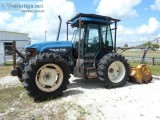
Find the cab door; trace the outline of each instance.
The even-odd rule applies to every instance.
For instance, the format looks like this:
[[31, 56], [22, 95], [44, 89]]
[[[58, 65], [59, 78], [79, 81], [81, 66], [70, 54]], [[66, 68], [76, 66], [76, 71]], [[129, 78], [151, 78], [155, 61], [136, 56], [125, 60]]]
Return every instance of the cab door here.
[[86, 58], [88, 57], [93, 58], [98, 50], [100, 46], [100, 41], [99, 43], [100, 39], [100, 36], [99, 38], [100, 34], [100, 26], [97, 24], [88, 24], [87, 27], [84, 39], [84, 57]]

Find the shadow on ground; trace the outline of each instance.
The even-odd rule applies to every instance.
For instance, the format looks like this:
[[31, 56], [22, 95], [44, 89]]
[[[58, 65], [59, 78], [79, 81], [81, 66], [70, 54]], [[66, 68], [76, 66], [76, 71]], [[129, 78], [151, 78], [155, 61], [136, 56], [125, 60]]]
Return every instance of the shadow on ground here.
[[102, 88], [104, 87], [100, 84], [100, 83], [98, 79], [76, 79], [72, 81], [71, 82], [68, 87], [69, 88], [79, 88], [77, 87], [88, 89]]
[[95, 89], [100, 88], [104, 89], [102, 85], [100, 83], [98, 79], [77, 79], [77, 78], [73, 80], [70, 80], [70, 84], [68, 86], [67, 90], [63, 93], [63, 97], [67, 97], [70, 96], [85, 93], [83, 91], [78, 88], [87, 89]]
[[[107, 89], [105, 88], [104, 88], [102, 84], [100, 83], [99, 79], [74, 79], [76, 80], [72, 80], [68, 87], [68, 89], [73, 88], [78, 88], [78, 87], [86, 89], [96, 89], [98, 88], [103, 89]], [[139, 84], [137, 85], [142, 85], [137, 83], [131, 82], [126, 82], [126, 84], [122, 87], [126, 87], [135, 85]], [[115, 88], [111, 88], [109, 89], [113, 89]]]
[[[97, 79], [76, 79], [78, 78], [70, 80], [71, 83], [69, 84], [67, 90], [64, 92], [63, 97], [65, 97], [75, 95], [84, 93], [84, 91], [80, 89], [102, 89], [111, 90], [116, 88], [114, 88], [108, 89], [104, 88], [102, 84], [99, 83], [101, 82]], [[136, 83], [126, 82], [125, 86], [122, 87], [127, 87], [135, 85], [137, 85]], [[118, 89], [117, 87], [116, 89]]]
[[[112, 88], [108, 89], [104, 88], [102, 84], [99, 83], [101, 82], [97, 79], [86, 79], [77, 78], [73, 79], [70, 79], [70, 84], [68, 85], [68, 89], [64, 92], [63, 97], [65, 97], [75, 95], [84, 93], [84, 91], [80, 89], [104, 89], [108, 90], [117, 89], [123, 89], [125, 87], [129, 87], [137, 85], [143, 87], [140, 85], [144, 85], [145, 83], [141, 84], [130, 82], [126, 82], [126, 83], [123, 87], [117, 88]], [[149, 82], [151, 83], [146, 83], [146, 84], [150, 84], [155, 82], [153, 81]]]

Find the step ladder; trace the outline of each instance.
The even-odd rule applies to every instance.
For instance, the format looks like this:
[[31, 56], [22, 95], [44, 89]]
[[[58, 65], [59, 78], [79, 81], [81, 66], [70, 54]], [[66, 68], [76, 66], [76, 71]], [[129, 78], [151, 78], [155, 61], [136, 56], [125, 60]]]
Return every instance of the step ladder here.
[[97, 76], [96, 67], [87, 67], [85, 68], [86, 72], [86, 77], [89, 78], [96, 78]]

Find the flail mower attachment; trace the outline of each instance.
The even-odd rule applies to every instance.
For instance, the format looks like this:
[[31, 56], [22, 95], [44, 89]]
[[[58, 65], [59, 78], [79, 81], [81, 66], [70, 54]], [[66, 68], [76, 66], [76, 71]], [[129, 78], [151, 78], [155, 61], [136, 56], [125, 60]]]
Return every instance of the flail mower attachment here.
[[130, 80], [131, 82], [140, 83], [149, 83], [152, 79], [152, 75], [151, 71], [147, 65], [145, 64], [141, 64], [136, 67], [131, 67], [130, 70]]

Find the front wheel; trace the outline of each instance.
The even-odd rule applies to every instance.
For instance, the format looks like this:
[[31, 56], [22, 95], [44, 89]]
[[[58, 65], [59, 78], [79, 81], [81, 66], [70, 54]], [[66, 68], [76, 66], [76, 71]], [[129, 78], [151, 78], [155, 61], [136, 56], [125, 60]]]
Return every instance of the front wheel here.
[[23, 83], [29, 95], [35, 99], [37, 101], [43, 101], [43, 100], [55, 98], [62, 94], [64, 90], [66, 90], [69, 83], [69, 76], [70, 78], [68, 67], [63, 59], [60, 58], [62, 57], [52, 54], [42, 54], [44, 55], [39, 55], [38, 59], [32, 58], [27, 66], [26, 66], [22, 75], [22, 79], [25, 81]]
[[129, 78], [129, 66], [126, 60], [122, 55], [115, 53], [111, 53], [106, 55], [100, 60], [100, 63], [98, 65], [98, 75], [101, 82], [104, 86], [104, 87], [108, 88], [119, 87], [123, 86]]
[[51, 64], [46, 64], [39, 68], [36, 74], [35, 80], [36, 82], [37, 87], [42, 91], [46, 92], [50, 92], [54, 91], [58, 88], [59, 88], [63, 81], [63, 78], [64, 74], [61, 68], [57, 65], [52, 63], [53, 64], [49, 63]]

